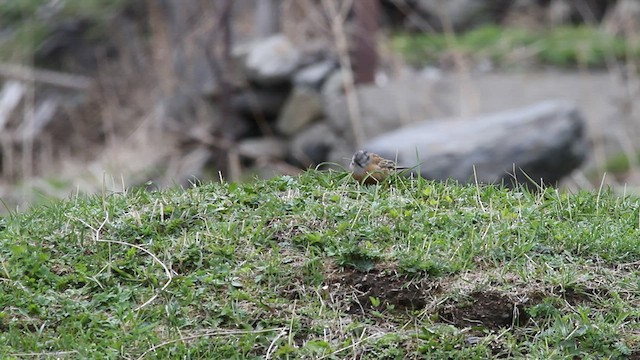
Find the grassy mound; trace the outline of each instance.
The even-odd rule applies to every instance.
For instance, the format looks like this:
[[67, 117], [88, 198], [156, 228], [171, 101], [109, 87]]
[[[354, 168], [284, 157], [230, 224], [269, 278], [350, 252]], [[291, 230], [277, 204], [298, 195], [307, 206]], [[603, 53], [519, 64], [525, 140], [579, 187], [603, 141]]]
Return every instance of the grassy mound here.
[[483, 359], [488, 357], [577, 358], [626, 358], [638, 356], [640, 283], [637, 267], [640, 260], [640, 199], [605, 193], [563, 194], [551, 189], [537, 193], [486, 186], [463, 186], [419, 180], [394, 179], [379, 186], [361, 187], [343, 174], [310, 172], [298, 177], [284, 177], [248, 184], [206, 184], [189, 189], [152, 192], [140, 190], [71, 199], [3, 218], [0, 233], [0, 353], [10, 357], [51, 356], [74, 358], [252, 358], [395, 359], [420, 358]]

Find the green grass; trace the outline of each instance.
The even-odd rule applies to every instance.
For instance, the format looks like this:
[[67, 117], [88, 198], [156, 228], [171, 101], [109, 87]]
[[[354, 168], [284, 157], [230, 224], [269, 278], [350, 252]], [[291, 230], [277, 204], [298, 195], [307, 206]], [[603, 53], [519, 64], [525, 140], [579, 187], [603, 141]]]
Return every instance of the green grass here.
[[417, 66], [423, 66], [430, 63], [436, 63], [448, 57], [454, 52], [476, 61], [489, 58], [495, 65], [508, 68], [534, 64], [567, 67], [583, 66], [592, 67], [604, 67], [609, 59], [624, 60], [629, 57], [634, 58], [640, 55], [640, 44], [636, 41], [615, 36], [595, 27], [589, 26], [560, 26], [536, 31], [528, 29], [487, 25], [452, 37], [445, 34], [396, 34], [391, 38], [392, 48], [404, 55], [408, 62]]
[[206, 184], [184, 190], [150, 192], [138, 189], [89, 197], [80, 196], [5, 217], [0, 222], [0, 354], [10, 357], [63, 356], [70, 358], [141, 358], [239, 359], [243, 358], [484, 359], [492, 356], [541, 358], [622, 359], [640, 355], [640, 280], [636, 262], [640, 260], [640, 198], [601, 193], [564, 194], [550, 188], [538, 193], [488, 186], [464, 186], [422, 180], [395, 179], [378, 186], [360, 186], [341, 173], [309, 172], [297, 177], [283, 177], [247, 184]]

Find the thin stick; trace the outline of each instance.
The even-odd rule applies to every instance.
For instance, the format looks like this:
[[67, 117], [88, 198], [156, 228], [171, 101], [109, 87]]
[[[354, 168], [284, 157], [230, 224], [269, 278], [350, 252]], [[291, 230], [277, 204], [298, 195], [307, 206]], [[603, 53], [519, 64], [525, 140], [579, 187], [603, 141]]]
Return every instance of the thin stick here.
[[0, 77], [14, 78], [15, 79], [45, 83], [58, 86], [71, 88], [81, 90], [86, 90], [91, 86], [92, 82], [90, 78], [88, 77], [48, 70], [36, 69], [31, 67], [15, 64], [0, 63]]
[[171, 344], [182, 341], [190, 340], [202, 337], [220, 336], [231, 335], [254, 334], [270, 332], [279, 331], [277, 330], [283, 331], [287, 328], [281, 327], [282, 328], [265, 329], [261, 330], [247, 331], [220, 331], [201, 334], [184, 337], [177, 339], [171, 340], [155, 345], [147, 350], [137, 358], [139, 360], [146, 356], [145, 355], [162, 347]]
[[343, 83], [345, 90], [346, 97], [350, 120], [354, 136], [354, 140], [357, 148], [360, 148], [363, 143], [365, 138], [364, 129], [362, 122], [360, 108], [356, 94], [355, 83], [349, 53], [348, 44], [343, 25], [345, 19], [345, 15], [339, 13], [335, 0], [323, 0], [323, 5], [332, 20], [331, 26], [337, 49], [339, 61], [343, 76]]
[[374, 334], [370, 336], [368, 336], [368, 337], [349, 345], [339, 349], [335, 351], [330, 354], [320, 357], [319, 360], [321, 360], [332, 356], [341, 352], [357, 346], [364, 342], [365, 342], [373, 338], [375, 338], [383, 336], [385, 334]]
[[477, 194], [477, 201], [481, 208], [483, 212], [486, 212], [486, 210], [483, 205], [481, 199], [480, 190], [477, 176], [476, 169], [475, 165], [473, 165], [473, 171], [476, 188]]
[[283, 328], [276, 336], [271, 343], [267, 350], [265, 357], [266, 360], [270, 359], [271, 354], [274, 349], [275, 351], [275, 345], [278, 340], [283, 336], [287, 334], [287, 333], [286, 329]]
[[72, 354], [76, 354], [79, 352], [75, 350], [70, 351], [49, 352], [37, 353], [16, 353], [8, 354], [9, 356], [14, 357], [31, 357], [40, 358], [41, 356], [52, 357], [60, 358], [60, 356], [70, 355]]
[[606, 172], [604, 172], [602, 178], [597, 194], [596, 203], [596, 210], [599, 210], [600, 198], [605, 181], [606, 176]]
[[[168, 278], [167, 282], [164, 285], [160, 290], [161, 291], [165, 290], [172, 281], [172, 277], [171, 273], [166, 265], [158, 259], [158, 257], [146, 249], [138, 245], [116, 240], [98, 240], [96, 241], [108, 243], [113, 243], [130, 246], [142, 251], [149, 255], [157, 262], [163, 267]], [[151, 298], [141, 305], [135, 308], [134, 311], [138, 311], [156, 299], [160, 295], [156, 294]]]
[[[160, 290], [161, 291], [165, 290], [172, 281], [172, 276], [170, 271], [168, 268], [157, 256], [146, 249], [138, 245], [122, 241], [114, 240], [104, 240], [100, 239], [100, 233], [107, 222], [109, 218], [108, 213], [109, 212], [105, 212], [105, 218], [98, 228], [96, 229], [88, 224], [87, 222], [79, 218], [75, 218], [86, 226], [94, 231], [94, 239], [96, 242], [113, 243], [130, 246], [144, 252], [149, 255], [157, 262], [163, 267], [168, 278], [167, 282], [164, 285]], [[141, 305], [135, 308], [134, 311], [138, 311], [150, 303], [158, 297], [158, 294], [156, 294]]]

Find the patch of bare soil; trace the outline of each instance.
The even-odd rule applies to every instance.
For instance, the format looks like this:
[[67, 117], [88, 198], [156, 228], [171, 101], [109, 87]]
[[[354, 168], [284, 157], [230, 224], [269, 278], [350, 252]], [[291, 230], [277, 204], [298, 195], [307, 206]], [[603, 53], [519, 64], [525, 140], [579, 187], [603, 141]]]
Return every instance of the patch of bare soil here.
[[496, 330], [502, 328], [514, 326], [520, 326], [526, 324], [529, 318], [526, 313], [524, 304], [515, 302], [505, 295], [495, 291], [477, 291], [468, 295], [468, 298], [460, 302], [452, 302], [446, 305], [438, 312], [441, 319], [460, 328], [467, 327], [481, 326], [487, 329]]
[[[435, 306], [446, 285], [442, 280], [438, 280], [426, 278], [418, 281], [399, 275], [393, 270], [386, 268], [377, 268], [371, 271], [366, 272], [350, 269], [332, 273], [327, 279], [330, 289], [334, 289], [339, 297], [338, 291], [351, 300], [348, 312], [353, 314], [367, 312], [373, 309], [390, 311], [419, 310], [429, 306]], [[525, 310], [525, 306], [531, 306], [539, 296], [530, 297], [526, 304], [515, 301], [508, 296], [497, 291], [474, 291], [460, 301], [453, 300], [445, 301], [443, 305], [439, 306], [438, 315], [443, 322], [452, 324], [461, 328], [479, 326], [492, 330], [507, 327], [525, 325], [529, 318]], [[371, 297], [380, 300], [380, 305], [374, 306], [371, 301]]]
[[509, 291], [503, 291], [489, 284], [480, 290], [476, 288], [485, 276], [478, 274], [460, 276], [418, 279], [397, 274], [394, 264], [377, 264], [373, 270], [367, 272], [355, 269], [338, 269], [331, 267], [325, 269], [325, 285], [333, 300], [346, 308], [347, 313], [365, 315], [372, 311], [382, 311], [388, 314], [399, 313], [409, 310], [425, 310], [438, 316], [440, 322], [450, 324], [460, 328], [479, 328], [492, 331], [507, 328], [526, 327], [530, 319], [526, 310], [540, 304], [550, 297], [564, 300], [570, 306], [592, 303], [597, 298], [606, 298], [610, 296], [605, 289], [583, 286], [568, 289], [546, 288], [536, 283], [523, 283]]
[[597, 296], [602, 296], [609, 297], [608, 292], [604, 289], [599, 289], [593, 288], [586, 287], [578, 289], [570, 288], [562, 292], [562, 296], [570, 305], [574, 306], [588, 303], [592, 301], [590, 297]]
[[[435, 295], [439, 293], [439, 285], [434, 281], [427, 278], [420, 281], [414, 281], [404, 276], [400, 276], [390, 269], [378, 267], [368, 272], [364, 272], [354, 269], [348, 269], [338, 272], [334, 272], [326, 278], [330, 289], [338, 290], [344, 294], [352, 293], [352, 303], [348, 310], [352, 314], [370, 310], [376, 308], [384, 309], [411, 310], [421, 309], [427, 306]], [[380, 303], [377, 308], [371, 303], [371, 298], [379, 299]]]

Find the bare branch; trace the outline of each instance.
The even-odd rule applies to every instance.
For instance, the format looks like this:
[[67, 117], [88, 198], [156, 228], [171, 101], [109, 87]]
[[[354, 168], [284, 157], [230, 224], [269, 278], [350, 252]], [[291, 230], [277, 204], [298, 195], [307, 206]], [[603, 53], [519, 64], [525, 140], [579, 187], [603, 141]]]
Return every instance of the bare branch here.
[[40, 82], [58, 86], [71, 88], [81, 90], [85, 90], [91, 87], [92, 82], [90, 78], [84, 76], [64, 73], [55, 71], [38, 69], [16, 64], [12, 64], [0, 63], [0, 77], [5, 77], [28, 81]]

